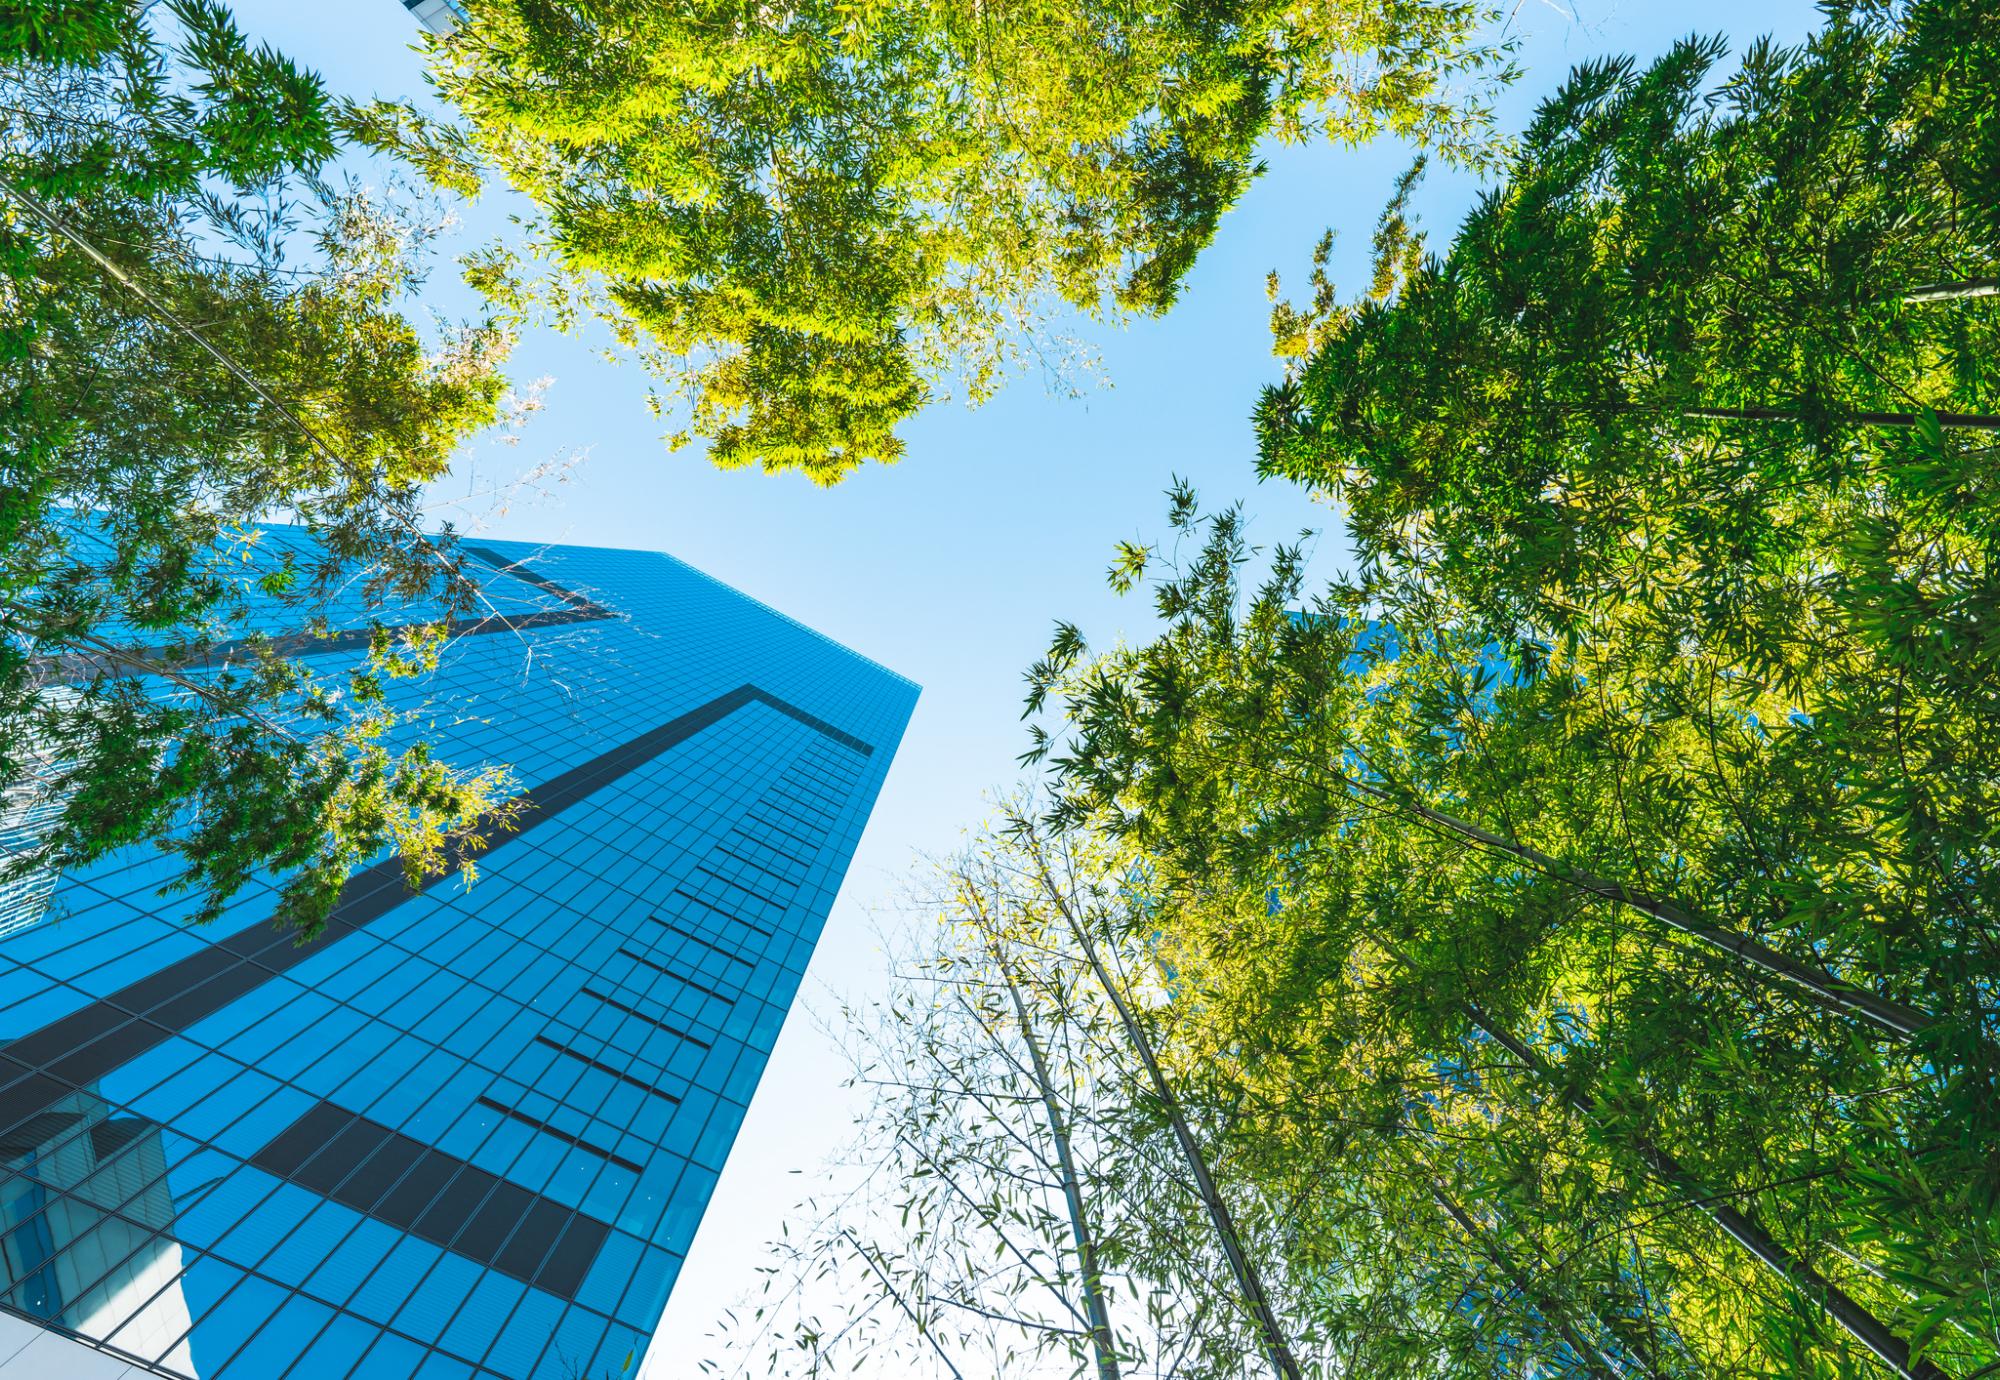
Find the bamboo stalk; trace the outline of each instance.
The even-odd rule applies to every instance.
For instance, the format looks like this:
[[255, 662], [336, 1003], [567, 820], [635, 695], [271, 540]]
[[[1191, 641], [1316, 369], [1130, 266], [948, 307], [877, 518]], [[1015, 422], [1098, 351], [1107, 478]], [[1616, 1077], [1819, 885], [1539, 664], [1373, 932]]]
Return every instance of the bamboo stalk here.
[[1302, 1374], [1265, 1291], [1259, 1272], [1244, 1250], [1234, 1219], [1216, 1186], [1178, 1100], [1164, 1076], [1149, 1042], [1084, 926], [1049, 873], [1038, 836], [1030, 846], [1042, 886], [1062, 916], [1111, 1003], [1161, 1105], [1214, 1228], [1243, 1298], [1263, 1337], [1268, 1360], [1280, 1380], [1302, 1380]]
[[[1912, 1360], [1909, 1345], [1869, 1310], [1775, 1240], [1756, 1221], [1707, 1190], [1678, 1160], [1643, 1136], [1623, 1136], [1624, 1141], [1657, 1176], [1683, 1192], [1730, 1237], [1806, 1299], [1815, 1304], [1903, 1380], [1952, 1380], [1944, 1371], [1927, 1359]], [[1473, 1024], [1529, 1067], [1544, 1083], [1554, 1089], [1559, 1100], [1587, 1122], [1596, 1122], [1594, 1109], [1578, 1090], [1565, 1088], [1538, 1053], [1492, 1021], [1469, 1001], [1463, 1009]]]
[[[1848, 414], [1846, 419], [1866, 425], [1914, 426], [1927, 415], [1935, 415], [1940, 426], [1954, 429], [2000, 430], [2000, 415], [1945, 412], [1931, 414], [1908, 412], [1857, 412]], [[1696, 407], [1682, 409], [1682, 415], [1695, 418], [1726, 420], [1788, 421], [1798, 419], [1798, 413], [1781, 409]]]
[[1537, 1289], [1500, 1243], [1493, 1241], [1465, 1211], [1435, 1181], [1426, 1183], [1433, 1199], [1476, 1247], [1504, 1271], [1515, 1289], [1554, 1325], [1558, 1334], [1583, 1363], [1588, 1372], [1599, 1380], [1616, 1380], [1624, 1374], [1623, 1368], [1614, 1368], [1596, 1347], [1580, 1335], [1556, 1307]]
[[1014, 976], [995, 942], [993, 953], [1009, 992], [1042, 1099], [1056, 1152], [1072, 1233], [1078, 1251], [1081, 1279], [1099, 1380], [1121, 1380], [1115, 1345], [1104, 1297], [1095, 1241], [1089, 1230], [1068, 1132], [1040, 1043], [1037, 1038]]
[[1797, 987], [1822, 1004], [1849, 1015], [1859, 1016], [1900, 1039], [1910, 1039], [1934, 1022], [1930, 1013], [1891, 1001], [1795, 960], [1741, 933], [1696, 916], [1677, 905], [1559, 861], [1552, 856], [1390, 791], [1336, 771], [1329, 773], [1353, 791], [1403, 811], [1482, 846], [1508, 854], [1569, 885], [1650, 916], [1741, 961], [1762, 974]]
[[956, 1380], [966, 1379], [933, 1333], [925, 1320], [898, 1289], [872, 1253], [849, 1231], [843, 1231], [842, 1236], [869, 1267], [891, 1297]]
[[1951, 301], [1967, 300], [2000, 295], [2000, 279], [1986, 278], [1925, 285], [1913, 289], [1901, 299], [1907, 304], [1922, 304]]

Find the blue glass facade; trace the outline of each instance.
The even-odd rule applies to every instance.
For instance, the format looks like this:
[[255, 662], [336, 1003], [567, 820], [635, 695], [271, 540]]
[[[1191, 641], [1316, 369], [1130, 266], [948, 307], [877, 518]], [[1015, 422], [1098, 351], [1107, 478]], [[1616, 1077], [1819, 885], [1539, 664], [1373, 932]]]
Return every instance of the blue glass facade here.
[[[167, 1374], [195, 1377], [598, 1377], [643, 1354], [916, 700], [913, 684], [663, 555], [497, 543], [471, 549], [492, 600], [421, 688], [429, 729], [453, 763], [510, 763], [530, 801], [519, 828], [479, 857], [476, 884], [451, 874], [413, 895], [391, 860], [354, 874], [324, 935], [303, 947], [270, 926], [275, 890], [253, 886], [211, 927], [190, 924], [191, 901], [159, 894], [171, 863], [137, 849], [58, 880], [43, 912], [0, 938], [0, 1306]], [[337, 639], [316, 651], [330, 665], [357, 652]]]

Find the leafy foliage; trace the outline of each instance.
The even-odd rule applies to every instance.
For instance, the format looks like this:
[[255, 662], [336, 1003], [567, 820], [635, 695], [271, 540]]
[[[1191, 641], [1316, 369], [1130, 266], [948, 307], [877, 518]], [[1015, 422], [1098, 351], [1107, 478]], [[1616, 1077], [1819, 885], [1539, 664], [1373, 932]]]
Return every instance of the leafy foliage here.
[[[870, 1094], [850, 1165], [853, 1191], [819, 1200], [819, 1220], [784, 1241], [755, 1308], [731, 1320], [725, 1334], [735, 1364], [796, 1376], [848, 1374], [855, 1367], [934, 1375], [1236, 1377], [1253, 1358], [1282, 1372], [1297, 1341], [1281, 1318], [1278, 1347], [1233, 1281], [1232, 1251], [1272, 1261], [1284, 1230], [1277, 1205], [1245, 1190], [1235, 1174], [1235, 1149], [1220, 1133], [1231, 1117], [1202, 1080], [1154, 1077], [1188, 1010], [1166, 999], [1167, 983], [1132, 922], [1143, 910], [1123, 882], [1121, 853], [1087, 836], [1046, 833], [1012, 801], [1008, 828], [987, 827], [931, 874], [934, 917], [889, 1000], [869, 1012], [844, 1012], [859, 1082]], [[1284, 1281], [1259, 1270], [1275, 1294]]]
[[[1251, 0], [1129, 6], [1025, 0], [963, 5], [805, 0], [750, 12], [732, 4], [473, 2], [469, 21], [435, 48], [440, 87], [470, 117], [475, 141], [543, 210], [536, 251], [553, 268], [565, 314], [583, 298], [647, 359], [691, 409], [675, 444], [705, 436], [717, 465], [801, 470], [821, 484], [903, 451], [894, 428], [954, 380], [970, 400], [983, 399], [1035, 335], [1048, 304], [1106, 312], [1166, 310], [1224, 214], [1258, 171], [1254, 147], [1266, 135], [1360, 140], [1387, 129], [1429, 140], [1463, 158], [1484, 157], [1484, 110], [1452, 89], [1460, 77], [1500, 71], [1505, 55], [1475, 37], [1487, 14], [1475, 0], [1338, 0], [1307, 6]], [[519, 262], [482, 266], [481, 282], [518, 305], [533, 294]]]
[[[1426, 257], [1402, 184], [1376, 235], [1377, 272], [1360, 302], [1339, 302], [1318, 253], [1311, 301], [1272, 314], [1286, 375], [1257, 409], [1264, 467], [1344, 503], [1362, 568], [1313, 588], [1302, 544], [1254, 550], [1238, 509], [1205, 515], [1185, 484], [1171, 491], [1166, 541], [1118, 545], [1109, 583], [1151, 594], [1158, 635], [1099, 652], [1068, 622], [1028, 673], [1029, 761], [1049, 772], [1049, 805], [952, 867], [940, 962], [891, 1017], [871, 1163], [894, 1208], [849, 1256], [819, 1241], [799, 1258], [870, 1266], [861, 1316], [808, 1322], [797, 1337], [827, 1367], [879, 1303], [892, 1331], [956, 1374], [951, 1348], [1032, 1342], [1055, 1373], [1090, 1361], [1073, 1294], [1082, 1249], [1048, 1197], [1066, 1177], [1033, 1129], [1036, 1089], [1000, 989], [1029, 989], [1024, 1027], [1064, 1053], [1061, 1097], [1106, 1279], [1159, 1290], [1160, 1314], [1109, 1313], [1119, 1344], [1171, 1374], [1246, 1374], [1278, 1338], [1312, 1375], [1974, 1376], [2000, 1369], [1990, 1270], [2000, 1239], [2000, 893], [1995, 893], [1994, 426], [1996, 17], [1988, 5], [1831, 6], [1825, 30], [1796, 51], [1760, 43], [1718, 84], [1719, 43], [1688, 41], [1651, 68], [1592, 63], [1544, 108], [1494, 190], [1441, 258]], [[987, 1268], [980, 1247], [1018, 1222], [1035, 1226], [1033, 1268]], [[1227, 1339], [1184, 1360], [1142, 1340], [1182, 1326]], [[1227, 1242], [1266, 1280], [1276, 1328], [1260, 1327]], [[1055, 1279], [1072, 1321], [1017, 1305]], [[1208, 1287], [1164, 1285], [1192, 1258]]]
[[1441, 259], [1403, 262], [1351, 309], [1323, 299], [1299, 314], [1320, 323], [1309, 360], [1259, 407], [1262, 469], [1323, 490], [1345, 504], [1360, 553], [1444, 584], [1507, 643], [1579, 633], [1632, 590], [1763, 674], [1799, 686], [1819, 678], [1810, 630], [1835, 615], [1880, 652], [1983, 697], [1993, 680], [1992, 650], [1965, 638], [1991, 593], [1966, 581], [1965, 554], [1991, 541], [1991, 452], [1981, 430], [1994, 419], [1996, 303], [1935, 294], [1995, 274], [1990, 143], [2000, 68], [1989, 7], [1918, 3], [1906, 18], [1888, 7], [1844, 8], [1802, 49], [1753, 44], [1740, 69], [1709, 92], [1720, 42], [1689, 39], [1643, 73], [1622, 59], [1588, 64], [1538, 113], [1503, 184], [1486, 197]]
[[[1823, 32], [1796, 51], [1760, 44], [1708, 95], [1718, 44], [1690, 41], [1643, 73], [1620, 61], [1585, 66], [1539, 114], [1514, 165], [1441, 257], [1406, 266], [1390, 293], [1346, 307], [1303, 309], [1319, 334], [1258, 413], [1264, 468], [1323, 490], [1346, 505], [1366, 578], [1297, 636], [1343, 638], [1370, 615], [1392, 621], [1406, 649], [1367, 712], [1410, 696], [1409, 728], [1369, 752], [1383, 783], [1642, 891], [1675, 896], [1810, 964], [1929, 1016], [1902, 1048], [1852, 1029], [1771, 1034], [1763, 1017], [1725, 1015], [1715, 976], [1649, 980], [1638, 1048], [1616, 1055], [1625, 1117], [1671, 1129], [1723, 1127], [1806, 1190], [1792, 1231], [1886, 1285], [1870, 1304], [1952, 1374], [1992, 1363], [1995, 1323], [1981, 1283], [1996, 1221], [1995, 794], [2000, 728], [1996, 686], [1995, 490], [1994, 115], [2000, 70], [1991, 5], [1920, 4], [1836, 8]], [[1514, 903], [1508, 882], [1509, 945], [1548, 943]], [[1453, 916], [1476, 914], [1456, 885], [1434, 903]], [[1501, 949], [1480, 966], [1521, 973], [1519, 954]], [[1763, 1326], [1766, 1356], [1803, 1345]], [[1336, 664], [1333, 646], [1292, 665]], [[1609, 1033], [1617, 1002], [1590, 1023]]]
[[[1522, 1322], [1591, 1370], [1638, 1364], [1651, 1373], [1966, 1374], [1993, 1364], [2000, 1337], [1984, 1281], [2000, 1221], [1993, 802], [1996, 750], [1991, 413], [1991, 183], [1974, 169], [1992, 125], [1993, 29], [1957, 6], [1840, 10], [1802, 50], [1757, 45], [1712, 98], [1703, 93], [1720, 45], [1689, 41], [1644, 73], [1617, 61], [1586, 66], [1540, 114], [1513, 165], [1440, 259], [1422, 259], [1400, 203], [1385, 216], [1370, 293], [1345, 306], [1319, 274], [1312, 303], [1273, 314], [1279, 352], [1296, 361], [1258, 408], [1264, 465], [1345, 504], [1362, 576], [1307, 601], [1299, 548], [1278, 548], [1269, 580], [1246, 596], [1237, 575], [1252, 555], [1234, 510], [1201, 523], [1182, 489], [1171, 522], [1196, 552], [1152, 585], [1167, 631], [1147, 646], [1093, 660], [1072, 628], [1031, 675], [1030, 710], [1057, 699], [1070, 735], [1038, 740], [1063, 786], [1062, 826], [1110, 828], [1144, 860], [1163, 949], [1215, 1027], [1206, 1061], [1236, 1070], [1275, 1174], [1352, 1182], [1382, 1221], [1427, 1197], [1539, 1315]], [[1345, 1270], [1374, 1249], [1369, 1228], [1338, 1212], [1311, 1239]]]
[[[1932, 876], [1890, 859], [1909, 829], [1870, 778], [1901, 766], [1786, 716], [1709, 657], [1673, 677], [1638, 679], [1617, 649], [1578, 638], [1527, 677], [1437, 604], [1399, 603], [1394, 626], [1367, 617], [1375, 590], [1342, 583], [1307, 601], [1299, 549], [1278, 548], [1267, 581], [1245, 593], [1238, 574], [1252, 554], [1234, 510], [1204, 520], [1182, 505], [1178, 526], [1194, 550], [1165, 560], [1152, 588], [1167, 630], [1145, 646], [1093, 656], [1069, 635], [1036, 676], [1068, 729], [1047, 750], [1061, 793], [1051, 824], [1118, 837], [1148, 898], [1143, 923], [1172, 980], [1186, 1067], [1232, 1088], [1253, 1181], [1300, 1194], [1289, 1272], [1393, 1281], [1421, 1321], [1441, 1321], [1474, 1287], [1508, 1318], [1509, 1346], [1556, 1348], [1583, 1374], [1640, 1363], [1661, 1374], [1848, 1374], [1871, 1361], [1848, 1329], [1873, 1320], [1914, 1374], [1967, 1374], [2000, 1356], [2000, 1333], [1982, 1282], [1999, 1227], [1994, 1170], [1991, 902], [1979, 891], [1979, 839], [1960, 839], [1966, 865]], [[1855, 987], [1896, 992], [1931, 1022], [1907, 1039], [1628, 903], [1667, 895]], [[1433, 1342], [1407, 1336], [1362, 1369], [1421, 1372]], [[1770, 1242], [1789, 1263], [1759, 1262], [1745, 1240]]]
[[[26, 851], [6, 860], [10, 876], [76, 865], [125, 844], [154, 839], [176, 854], [206, 918], [260, 870], [285, 877], [280, 920], [314, 931], [351, 868], [393, 845], [413, 878], [432, 872], [494, 821], [504, 775], [451, 770], [406, 733], [389, 687], [435, 661], [443, 620], [478, 598], [448, 548], [419, 531], [417, 499], [467, 433], [494, 420], [510, 336], [491, 323], [474, 323], [427, 342], [397, 304], [418, 274], [409, 233], [361, 194], [338, 194], [322, 181], [343, 123], [354, 124], [309, 72], [245, 39], [213, 0], [149, 7], [103, 2], [13, 7], [0, 25], [4, 150], [0, 155], [0, 430], [0, 780], [23, 785], [50, 818]], [[340, 600], [416, 611], [400, 631], [377, 625], [372, 652], [352, 671], [321, 676], [300, 658]], [[273, 544], [253, 523], [288, 517], [299, 539]]]

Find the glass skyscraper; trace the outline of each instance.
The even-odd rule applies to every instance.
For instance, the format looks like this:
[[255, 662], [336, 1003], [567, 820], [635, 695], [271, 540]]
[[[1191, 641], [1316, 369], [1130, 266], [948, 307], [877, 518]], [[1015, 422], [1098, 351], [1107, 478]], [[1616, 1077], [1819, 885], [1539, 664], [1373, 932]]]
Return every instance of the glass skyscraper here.
[[[172, 862], [138, 848], [16, 894], [0, 937], [0, 1376], [164, 1375], [210, 1380], [616, 1376], [643, 1354], [915, 703], [915, 685], [680, 563], [659, 554], [499, 543], [467, 547], [491, 604], [459, 628], [420, 707], [447, 761], [510, 763], [528, 800], [517, 828], [479, 857], [476, 883], [451, 874], [412, 894], [392, 858], [353, 875], [324, 934], [303, 946], [270, 925], [275, 888], [253, 885], [211, 926], [191, 924], [192, 899], [160, 893]], [[325, 666], [362, 653], [338, 629], [312, 652]]]

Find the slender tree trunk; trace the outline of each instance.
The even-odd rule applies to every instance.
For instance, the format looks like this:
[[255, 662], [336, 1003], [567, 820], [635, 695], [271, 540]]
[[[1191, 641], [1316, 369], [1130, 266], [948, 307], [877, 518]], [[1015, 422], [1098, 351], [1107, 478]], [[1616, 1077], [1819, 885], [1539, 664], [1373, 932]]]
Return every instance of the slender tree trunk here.
[[1068, 1132], [1044, 1055], [1013, 974], [995, 943], [993, 951], [1013, 1004], [1022, 1035], [1028, 1051], [1056, 1151], [1072, 1233], [1078, 1251], [1082, 1284], [1099, 1380], [1121, 1380], [1114, 1339], [1103, 1294], [1096, 1244], [1088, 1226]]
[[[1912, 1360], [1909, 1345], [1866, 1308], [1771, 1237], [1758, 1223], [1709, 1191], [1672, 1156], [1643, 1136], [1624, 1136], [1625, 1143], [1662, 1180], [1681, 1191], [1739, 1245], [1823, 1311], [1903, 1380], [1951, 1380], [1944, 1371], [1928, 1360]], [[1585, 1121], [1595, 1123], [1595, 1111], [1580, 1091], [1566, 1088], [1536, 1052], [1488, 1018], [1479, 1007], [1467, 1002], [1463, 1008], [1474, 1025], [1528, 1066], [1559, 1099]]]
[[[1500, 1242], [1495, 1240], [1433, 1180], [1427, 1186], [1432, 1197], [1478, 1251], [1499, 1267], [1519, 1293], [1556, 1328], [1558, 1334], [1592, 1376], [1604, 1380], [1616, 1380], [1625, 1373], [1624, 1367], [1614, 1367], [1589, 1340], [1581, 1336], [1564, 1316], [1564, 1311], [1537, 1288]], [[1657, 1374], [1648, 1365], [1643, 1373], [1650, 1376]]]
[[1508, 854], [1577, 889], [1625, 905], [1733, 957], [1764, 978], [1778, 980], [1803, 991], [1814, 1000], [1844, 1014], [1861, 1017], [1902, 1040], [1915, 1036], [1934, 1021], [1929, 1013], [1888, 1000], [1775, 951], [1748, 936], [1699, 918], [1678, 906], [1581, 869], [1572, 868], [1549, 855], [1387, 790], [1335, 771], [1330, 774], [1353, 791], [1389, 805], [1485, 847]]
[[1043, 1285], [1061, 1301], [1073, 1317], [1087, 1326], [1089, 1321], [1054, 1283], [1042, 1277], [1042, 1273], [1032, 1258], [1009, 1238], [986, 1204], [973, 1197], [930, 1152], [906, 1133], [898, 1132], [898, 1141], [921, 1161], [938, 1179], [941, 1184], [963, 1203], [992, 1230], [1008, 1252]]
[[1973, 299], [2000, 295], [2000, 279], [1986, 278], [1926, 285], [1913, 289], [1901, 299], [1907, 304], [1920, 304]]
[[[1941, 412], [1933, 414], [1914, 412], [1863, 411], [1845, 414], [1847, 420], [1863, 425], [1908, 427], [1916, 425], [1928, 415], [1935, 415], [1940, 426], [1953, 429], [2000, 430], [2000, 414]], [[1743, 408], [1690, 406], [1673, 409], [1681, 418], [1781, 422], [1800, 420], [1799, 411], [1782, 408]], [[1578, 404], [1573, 410], [1623, 413], [1654, 411], [1652, 405], [1627, 402], [1605, 402], [1594, 404]], [[1986, 290], [1964, 293], [1967, 297], [1987, 295]], [[1947, 300], [1942, 297], [1922, 300]]]
[[1263, 1337], [1268, 1359], [1279, 1380], [1302, 1380], [1302, 1373], [1264, 1289], [1260, 1275], [1244, 1249], [1234, 1219], [1211, 1178], [1203, 1153], [1141, 1027], [1080, 918], [1073, 912], [1049, 870], [1038, 837], [1030, 845], [1045, 894], [1060, 912], [1098, 981], [1106, 993], [1162, 1107], [1208, 1213], [1244, 1300]]

